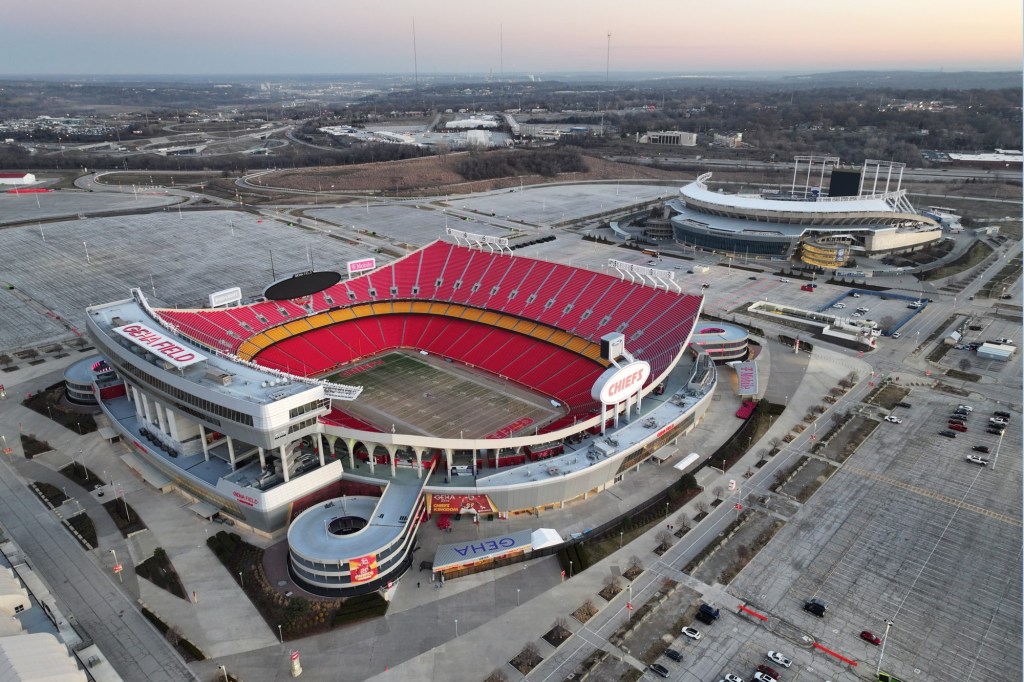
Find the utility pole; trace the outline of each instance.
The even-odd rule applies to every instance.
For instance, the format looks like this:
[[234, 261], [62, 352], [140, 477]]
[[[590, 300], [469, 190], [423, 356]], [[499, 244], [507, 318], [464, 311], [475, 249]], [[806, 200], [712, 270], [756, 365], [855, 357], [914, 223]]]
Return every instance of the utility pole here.
[[609, 84], [610, 64], [610, 48], [611, 34], [608, 30], [607, 37], [606, 60], [606, 88]]

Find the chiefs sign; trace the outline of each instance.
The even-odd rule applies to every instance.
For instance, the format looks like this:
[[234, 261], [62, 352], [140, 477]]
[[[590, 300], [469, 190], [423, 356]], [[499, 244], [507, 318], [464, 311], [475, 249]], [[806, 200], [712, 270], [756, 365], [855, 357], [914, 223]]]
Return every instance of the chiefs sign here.
[[599, 377], [592, 390], [592, 397], [606, 405], [621, 403], [638, 392], [650, 376], [651, 372], [650, 364], [643, 361], [635, 361], [618, 368], [614, 367], [608, 369]]

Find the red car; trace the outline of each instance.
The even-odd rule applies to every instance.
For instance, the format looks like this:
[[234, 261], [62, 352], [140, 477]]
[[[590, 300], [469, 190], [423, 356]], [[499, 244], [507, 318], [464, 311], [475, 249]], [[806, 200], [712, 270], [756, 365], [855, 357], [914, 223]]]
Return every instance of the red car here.
[[950, 423], [949, 428], [955, 431], [964, 432], [968, 430], [966, 426], [962, 424]]
[[769, 676], [777, 680], [781, 680], [779, 673], [773, 668], [767, 665], [763, 664], [758, 664], [757, 671], [761, 673]]
[[860, 632], [860, 638], [874, 645], [881, 645], [881, 638], [869, 631], [865, 630]]
[[803, 291], [812, 292], [814, 292], [815, 288], [814, 286], [807, 284], [808, 285], [803, 285], [799, 288]]

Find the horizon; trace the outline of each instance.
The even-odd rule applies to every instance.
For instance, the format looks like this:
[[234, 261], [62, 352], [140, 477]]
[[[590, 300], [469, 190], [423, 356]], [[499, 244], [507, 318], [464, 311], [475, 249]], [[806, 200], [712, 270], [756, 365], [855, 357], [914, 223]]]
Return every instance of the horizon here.
[[543, 74], [591, 74], [596, 78], [639, 73], [682, 74], [675, 77], [733, 74], [808, 74], [852, 71], [1019, 72], [1022, 61], [1022, 4], [1012, 0], [993, 0], [965, 11], [960, 5], [908, 0], [895, 4], [869, 0], [853, 9], [807, 0], [791, 0], [785, 12], [748, 0], [693, 10], [665, 0], [643, 0], [628, 7], [606, 0], [595, 0], [582, 9], [572, 5], [523, 0], [513, 10], [454, 0], [432, 7], [432, 12], [411, 0], [395, 0], [383, 19], [375, 7], [322, 5], [314, 0], [294, 0], [283, 13], [267, 2], [228, 0], [212, 3], [182, 0], [171, 14], [155, 6], [110, 0], [98, 8], [62, 0], [45, 3], [21, 3], [7, 9], [0, 33], [7, 50], [3, 78], [166, 76], [404, 75], [431, 78], [470, 74], [502, 79]]

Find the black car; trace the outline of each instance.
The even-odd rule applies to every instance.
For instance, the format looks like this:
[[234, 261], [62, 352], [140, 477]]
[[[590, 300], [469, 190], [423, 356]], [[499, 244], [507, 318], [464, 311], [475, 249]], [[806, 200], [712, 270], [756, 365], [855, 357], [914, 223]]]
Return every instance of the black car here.
[[1008, 412], [1002, 411], [998, 411], [994, 412], [994, 416], [1001, 417], [1005, 419], [1009, 419], [1012, 415]]
[[990, 448], [987, 446], [981, 445], [977, 445], [972, 448], [974, 451], [984, 453], [990, 453]]
[[807, 611], [820, 618], [823, 618], [828, 608], [826, 603], [820, 599], [816, 598], [811, 598], [806, 601], [803, 607], [805, 611]]
[[955, 432], [951, 430], [944, 430], [939, 432], [939, 436], [940, 435], [950, 438], [956, 438], [956, 432]]
[[999, 435], [1002, 436], [1004, 432], [1003, 429], [999, 428], [992, 427], [987, 429], [987, 433], [995, 435]]
[[898, 402], [897, 404], [896, 402], [896, 407], [907, 408], [909, 408], [913, 406], [909, 403], [905, 402]]
[[649, 670], [664, 678], [669, 677], [669, 671], [666, 667], [662, 665], [657, 663], [649, 664]]
[[748, 277], [748, 280], [757, 280], [757, 277], [755, 276], [752, 276]]
[[667, 649], [662, 653], [668, 658], [674, 661], [678, 662], [682, 661], [683, 657], [682, 653], [674, 649]]

